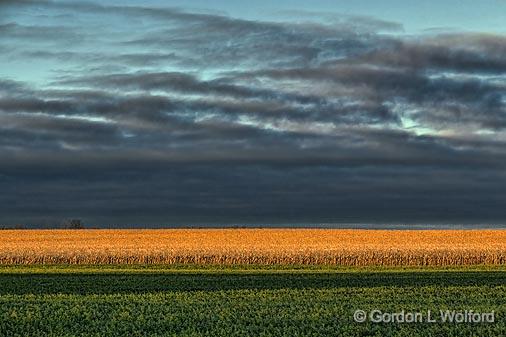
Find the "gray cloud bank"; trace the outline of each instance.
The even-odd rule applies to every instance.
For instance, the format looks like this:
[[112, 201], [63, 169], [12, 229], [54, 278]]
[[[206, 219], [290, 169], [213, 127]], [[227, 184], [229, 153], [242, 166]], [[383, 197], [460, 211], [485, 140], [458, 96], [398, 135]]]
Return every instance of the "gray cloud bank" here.
[[317, 20], [317, 13], [307, 13], [308, 21], [267, 22], [243, 20], [211, 13], [188, 12], [181, 9], [108, 6], [89, 3], [10, 1], [0, 3], [0, 36], [1, 64], [14, 67], [36, 63], [47, 68], [50, 77], [11, 76], [0, 81], [0, 223], [51, 223], [66, 217], [81, 217], [94, 224], [133, 224], [349, 222], [504, 222], [506, 218], [506, 37], [479, 33], [461, 33], [409, 36], [388, 33], [403, 28], [396, 24], [367, 17]]

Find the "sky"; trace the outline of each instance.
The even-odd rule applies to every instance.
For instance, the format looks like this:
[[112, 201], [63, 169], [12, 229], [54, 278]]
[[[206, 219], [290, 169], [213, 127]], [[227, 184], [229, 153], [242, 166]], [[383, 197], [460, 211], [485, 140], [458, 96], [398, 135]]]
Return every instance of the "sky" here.
[[95, 226], [162, 226], [207, 224], [432, 223], [506, 223], [506, 1], [326, 1], [166, 1], [5, 1], [0, 1], [0, 225], [26, 224], [47, 227], [73, 217]]

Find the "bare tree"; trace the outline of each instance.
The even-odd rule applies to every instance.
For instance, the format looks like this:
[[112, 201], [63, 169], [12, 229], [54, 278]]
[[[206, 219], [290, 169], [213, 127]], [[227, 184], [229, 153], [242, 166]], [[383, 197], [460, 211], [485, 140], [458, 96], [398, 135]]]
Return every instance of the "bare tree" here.
[[84, 229], [84, 225], [82, 220], [78, 219], [68, 219], [63, 222], [63, 228], [70, 229]]

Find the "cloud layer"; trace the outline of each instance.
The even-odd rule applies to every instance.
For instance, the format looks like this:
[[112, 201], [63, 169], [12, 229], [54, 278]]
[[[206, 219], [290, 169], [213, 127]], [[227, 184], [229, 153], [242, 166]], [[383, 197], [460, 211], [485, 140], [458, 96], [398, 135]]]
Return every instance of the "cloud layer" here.
[[445, 33], [411, 36], [403, 33], [399, 24], [368, 17], [330, 16], [319, 13], [305, 13], [307, 20], [283, 22], [250, 21], [211, 12], [171, 8], [127, 7], [74, 2], [5, 1], [0, 3], [0, 62], [4, 68], [0, 88], [0, 222], [52, 223], [66, 217], [82, 217], [93, 224], [247, 223], [338, 222], [502, 222], [506, 220], [506, 36], [481, 33]]

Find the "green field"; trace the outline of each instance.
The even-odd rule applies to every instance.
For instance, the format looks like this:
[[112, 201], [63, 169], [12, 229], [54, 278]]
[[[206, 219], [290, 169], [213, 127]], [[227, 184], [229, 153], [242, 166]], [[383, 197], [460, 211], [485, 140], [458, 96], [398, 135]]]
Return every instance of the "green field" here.
[[[287, 267], [283, 268], [237, 267], [232, 268], [187, 266], [177, 267], [120, 267], [21, 266], [17, 267], [0, 267], [0, 336], [298, 336], [506, 336], [506, 272], [504, 268], [429, 269], [335, 268]], [[439, 310], [486, 312], [495, 311], [495, 323], [355, 323], [353, 315], [357, 308], [369, 312], [374, 309], [384, 312], [425, 312], [430, 310], [439, 316]]]

